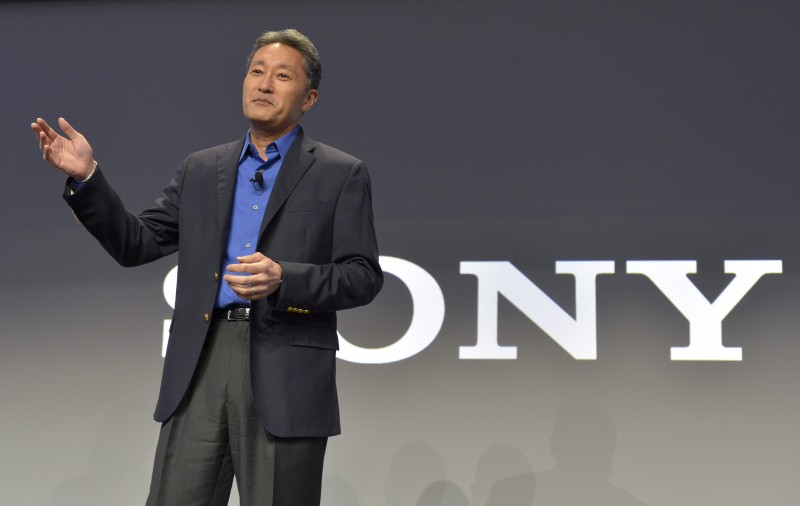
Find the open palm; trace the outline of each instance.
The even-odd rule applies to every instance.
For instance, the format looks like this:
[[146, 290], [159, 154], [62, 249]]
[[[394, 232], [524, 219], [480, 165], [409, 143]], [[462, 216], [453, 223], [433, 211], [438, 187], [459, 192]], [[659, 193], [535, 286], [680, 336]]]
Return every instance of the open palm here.
[[77, 131], [63, 118], [58, 118], [59, 126], [67, 137], [60, 135], [41, 118], [37, 118], [36, 122], [30, 125], [36, 135], [39, 142], [39, 146], [45, 160], [55, 167], [78, 180], [84, 180], [90, 175], [93, 168], [93, 151], [85, 137]]

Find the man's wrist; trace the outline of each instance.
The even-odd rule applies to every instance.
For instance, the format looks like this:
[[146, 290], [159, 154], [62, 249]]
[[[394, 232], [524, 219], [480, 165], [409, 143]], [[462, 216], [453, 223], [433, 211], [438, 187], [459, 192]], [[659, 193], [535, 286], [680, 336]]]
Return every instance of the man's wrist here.
[[78, 178], [73, 178], [74, 182], [80, 184], [82, 184], [88, 181], [94, 174], [96, 170], [98, 165], [97, 161], [93, 159], [92, 162], [92, 168], [87, 177], [81, 180], [76, 179]]
[[267, 301], [269, 304], [274, 306], [277, 302], [280, 296], [280, 292], [283, 279], [283, 270], [279, 262], [276, 261], [277, 267], [279, 271], [279, 278], [277, 282], [277, 286], [276, 290], [267, 297]]
[[74, 195], [81, 188], [83, 184], [89, 181], [89, 180], [94, 174], [98, 166], [97, 162], [94, 160], [92, 160], [92, 170], [86, 178], [82, 180], [78, 180], [72, 176], [69, 177], [67, 183], [67, 194], [70, 196]]

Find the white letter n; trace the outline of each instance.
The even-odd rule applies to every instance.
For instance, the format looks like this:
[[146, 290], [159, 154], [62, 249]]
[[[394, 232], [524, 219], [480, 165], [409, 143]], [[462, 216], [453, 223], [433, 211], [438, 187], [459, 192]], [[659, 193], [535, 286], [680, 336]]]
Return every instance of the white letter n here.
[[478, 308], [477, 343], [473, 346], [463, 346], [459, 348], [459, 359], [516, 359], [518, 349], [514, 346], [499, 346], [498, 341], [498, 295], [502, 294], [527, 317], [535, 323], [575, 359], [596, 360], [596, 290], [595, 279], [598, 274], [614, 274], [614, 261], [556, 261], [556, 274], [574, 274], [576, 285], [576, 315], [574, 319], [508, 261], [489, 261], [485, 262], [460, 262], [460, 274], [474, 274], [478, 279]]

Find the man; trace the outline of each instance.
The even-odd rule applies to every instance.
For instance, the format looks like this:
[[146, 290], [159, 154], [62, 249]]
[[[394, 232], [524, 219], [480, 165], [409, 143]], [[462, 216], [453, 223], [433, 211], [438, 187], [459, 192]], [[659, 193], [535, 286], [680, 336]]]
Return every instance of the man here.
[[175, 309], [155, 418], [162, 423], [147, 505], [181, 506], [226, 505], [235, 474], [242, 505], [319, 505], [323, 458], [328, 437], [340, 433], [335, 377], [336, 311], [369, 303], [383, 284], [372, 218], [370, 181], [363, 162], [306, 136], [298, 123], [317, 101], [321, 69], [318, 53], [309, 39], [295, 30], [264, 33], [254, 44], [243, 85], [243, 110], [251, 126], [244, 139], [190, 154], [154, 206], [135, 216], [127, 212], [105, 179], [85, 138], [61, 117], [58, 122], [66, 137], [58, 134], [41, 118], [32, 124], [45, 160], [69, 176], [64, 197], [76, 216], [122, 266], [140, 265], [177, 251], [179, 267]]

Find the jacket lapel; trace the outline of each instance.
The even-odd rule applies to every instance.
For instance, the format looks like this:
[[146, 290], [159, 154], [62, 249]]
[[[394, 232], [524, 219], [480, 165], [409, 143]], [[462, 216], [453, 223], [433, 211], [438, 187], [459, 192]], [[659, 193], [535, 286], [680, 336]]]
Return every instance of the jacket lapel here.
[[244, 145], [244, 139], [224, 145], [225, 149], [218, 151], [216, 160], [217, 194], [218, 237], [222, 238], [221, 252], [224, 256], [230, 223], [233, 199], [237, 177], [239, 157]]
[[313, 163], [315, 159], [313, 152], [315, 144], [311, 138], [305, 136], [301, 128], [287, 153], [286, 158], [282, 164], [268, 202], [259, 232], [259, 243], [266, 228], [284, 204], [298, 183]]

